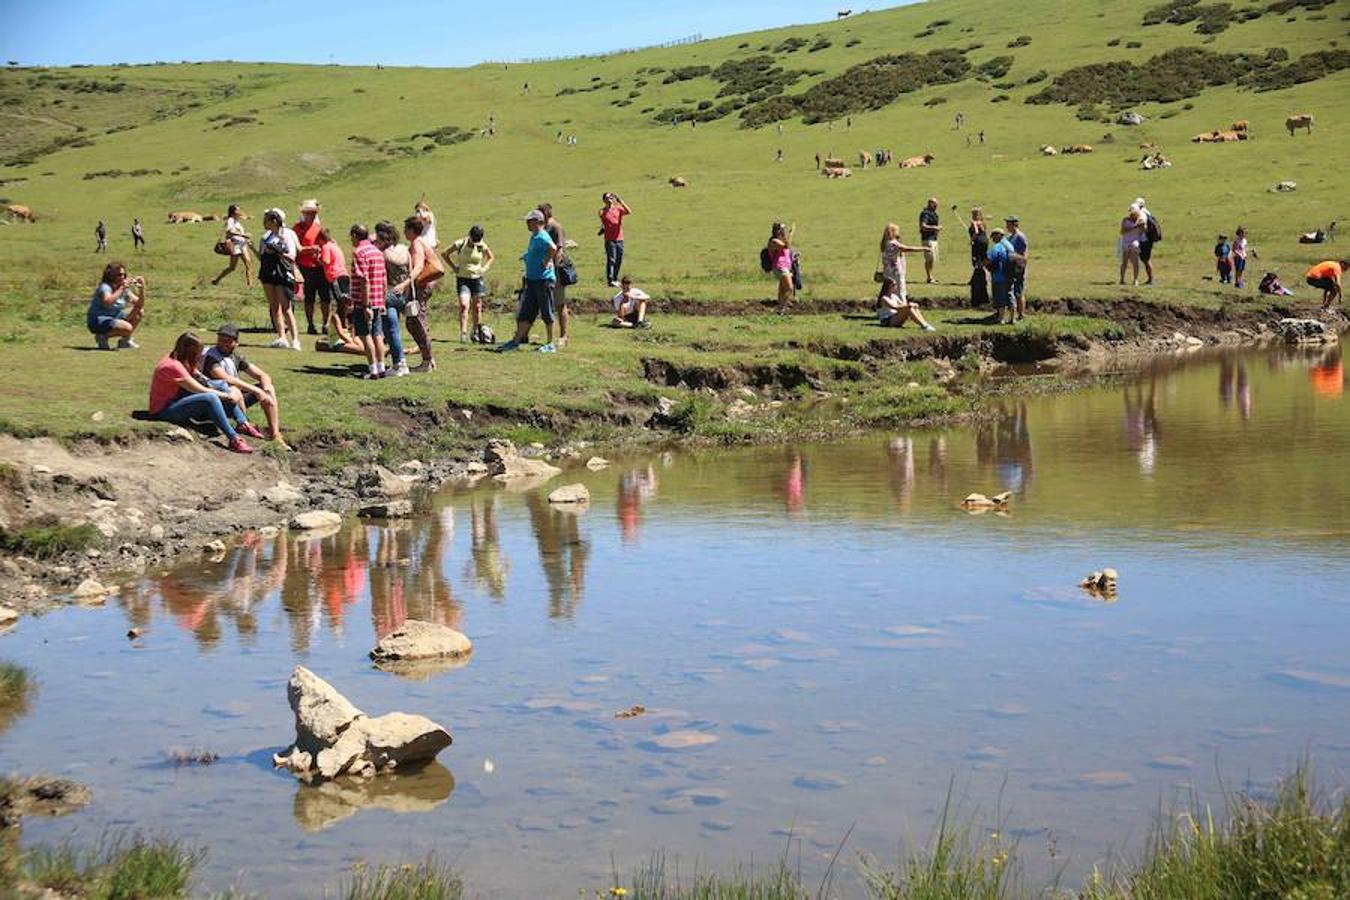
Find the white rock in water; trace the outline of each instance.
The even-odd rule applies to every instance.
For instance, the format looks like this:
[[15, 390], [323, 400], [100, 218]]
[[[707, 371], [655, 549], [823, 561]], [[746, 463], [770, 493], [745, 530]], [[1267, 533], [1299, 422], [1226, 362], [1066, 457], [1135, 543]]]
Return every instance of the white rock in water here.
[[589, 502], [590, 496], [588, 489], [583, 484], [577, 483], [560, 487], [549, 494], [548, 502], [552, 504], [576, 504]]
[[18, 620], [19, 616], [18, 612], [6, 606], [0, 606], [0, 626], [8, 625]]
[[327, 510], [314, 510], [298, 514], [291, 519], [290, 527], [301, 530], [315, 530], [341, 526], [342, 516], [335, 512]]
[[93, 578], [87, 578], [78, 585], [72, 595], [76, 599], [84, 600], [103, 597], [108, 593], [108, 589], [97, 580]]
[[602, 457], [594, 456], [587, 460], [586, 465], [587, 469], [594, 471], [598, 471], [608, 467], [610, 464], [608, 460]]
[[472, 652], [472, 643], [464, 634], [447, 626], [418, 620], [407, 620], [398, 628], [381, 639], [369, 655], [373, 660], [417, 660], [464, 656]]

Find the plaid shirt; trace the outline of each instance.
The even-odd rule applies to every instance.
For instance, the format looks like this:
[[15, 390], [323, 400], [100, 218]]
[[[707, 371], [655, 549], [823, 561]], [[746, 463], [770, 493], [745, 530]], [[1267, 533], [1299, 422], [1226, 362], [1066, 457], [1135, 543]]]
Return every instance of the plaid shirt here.
[[351, 282], [351, 300], [354, 306], [368, 306], [373, 309], [383, 309], [385, 305], [386, 272], [383, 254], [368, 239], [355, 246], [353, 253], [350, 278]]

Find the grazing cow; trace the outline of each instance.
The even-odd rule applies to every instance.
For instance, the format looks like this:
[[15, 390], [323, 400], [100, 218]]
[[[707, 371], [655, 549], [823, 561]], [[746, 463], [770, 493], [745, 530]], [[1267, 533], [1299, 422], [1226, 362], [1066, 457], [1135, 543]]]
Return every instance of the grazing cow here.
[[1074, 145], [1069, 145], [1061, 148], [1061, 154], [1089, 154], [1093, 152], [1093, 146], [1086, 144], [1078, 144]]
[[1042, 145], [1039, 149], [1040, 155], [1051, 157], [1059, 155], [1057, 149], [1051, 145]]
[[1292, 138], [1298, 128], [1305, 128], [1310, 136], [1314, 120], [1314, 116], [1310, 114], [1297, 114], [1289, 116], [1286, 120], [1286, 126]]
[[36, 217], [32, 210], [26, 206], [18, 204], [7, 204], [5, 210], [7, 214], [19, 220], [29, 222], [36, 222]]
[[825, 177], [833, 179], [842, 178], [849, 178], [853, 174], [852, 170], [845, 166], [830, 167], [823, 170], [822, 173]]
[[685, 177], [677, 176], [669, 179], [669, 182], [672, 187], [679, 188], [687, 187], [688, 183]]
[[866, 169], [869, 166], [874, 164], [874, 154], [868, 151], [860, 151], [858, 155], [860, 168]]
[[1246, 133], [1249, 129], [1249, 122], [1245, 119], [1241, 119], [1233, 122], [1230, 126], [1230, 130], [1237, 132], [1241, 132]]
[[1140, 169], [1145, 171], [1163, 168], [1167, 168], [1172, 166], [1172, 162], [1160, 152], [1152, 152], [1144, 155], [1140, 163]]
[[897, 164], [901, 168], [911, 168], [926, 167], [930, 165], [936, 157], [930, 153], [923, 154], [925, 155], [903, 159]]
[[189, 211], [183, 211], [179, 212], [170, 212], [167, 216], [167, 222], [171, 224], [200, 223], [204, 221], [204, 216], [200, 213]]
[[833, 168], [837, 169], [846, 167], [846, 163], [841, 158], [827, 157], [823, 161], [823, 165], [825, 169], [829, 169]]
[[837, 18], [842, 19], [850, 17], [852, 14], [852, 9], [845, 9], [837, 11]]

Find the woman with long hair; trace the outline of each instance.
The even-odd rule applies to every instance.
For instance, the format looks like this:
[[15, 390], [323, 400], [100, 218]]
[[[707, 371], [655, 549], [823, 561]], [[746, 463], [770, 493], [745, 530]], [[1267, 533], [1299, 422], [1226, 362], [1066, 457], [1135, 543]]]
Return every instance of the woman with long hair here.
[[771, 270], [777, 282], [777, 294], [779, 313], [785, 313], [795, 296], [792, 266], [793, 259], [792, 240], [795, 233], [795, 224], [789, 226], [780, 222], [774, 222], [771, 228], [771, 234], [767, 246], [771, 263]]
[[259, 243], [259, 280], [263, 286], [276, 336], [269, 347], [302, 350], [294, 309], [298, 239], [294, 232], [285, 226], [284, 214], [280, 209], [272, 208], [264, 212], [263, 221], [265, 231]]
[[409, 243], [410, 264], [408, 277], [405, 281], [392, 285], [394, 290], [411, 291], [411, 298], [405, 311], [405, 319], [408, 329], [418, 346], [422, 361], [410, 370], [414, 372], [428, 372], [436, 368], [427, 322], [430, 298], [436, 283], [444, 275], [444, 267], [434, 250], [423, 235], [426, 223], [418, 216], [411, 216], [404, 220], [404, 235]]
[[[913, 321], [925, 331], [937, 330], [924, 319], [916, 304], [911, 303], [895, 280], [884, 276], [877, 298], [877, 311], [879, 324], [883, 327], [903, 327], [906, 322]], [[918, 252], [922, 252], [924, 248], [918, 248]]]
[[213, 285], [217, 285], [230, 273], [234, 271], [239, 262], [243, 263], [246, 288], [251, 286], [251, 270], [249, 242], [251, 238], [242, 225], [242, 214], [238, 204], [230, 204], [226, 214], [222, 241], [226, 246], [229, 258], [229, 265], [211, 281]]
[[907, 297], [906, 268], [905, 253], [925, 253], [925, 246], [905, 245], [900, 239], [900, 228], [895, 222], [889, 222], [884, 228], [880, 243], [882, 281], [889, 280], [902, 299]]
[[118, 338], [116, 349], [135, 349], [139, 346], [131, 337], [142, 319], [145, 296], [145, 279], [140, 276], [129, 276], [123, 263], [114, 261], [105, 266], [100, 282], [91, 299], [86, 318], [87, 329], [95, 336], [99, 350], [115, 349], [109, 343], [109, 336]]
[[252, 453], [254, 449], [237, 434], [237, 427], [257, 431], [248, 422], [242, 406], [232, 393], [211, 387], [196, 377], [203, 351], [203, 343], [193, 332], [189, 331], [178, 336], [172, 351], [158, 362], [154, 370], [150, 387], [148, 411], [151, 419], [184, 425], [203, 418], [209, 418], [226, 438], [231, 452]]
[[1129, 207], [1129, 211], [1121, 223], [1118, 250], [1121, 259], [1119, 275], [1119, 284], [1124, 285], [1127, 266], [1132, 266], [1132, 278], [1134, 287], [1138, 285], [1140, 267], [1142, 259], [1142, 245], [1147, 239], [1147, 219], [1142, 207], [1137, 202]]
[[379, 221], [375, 227], [374, 244], [384, 255], [387, 286], [385, 312], [383, 326], [391, 357], [391, 371], [396, 378], [410, 374], [403, 347], [400, 324], [400, 317], [405, 313], [407, 304], [411, 297], [411, 290], [399, 291], [395, 287], [410, 280], [411, 256], [408, 248], [399, 243], [398, 235], [393, 225], [387, 221]]
[[[988, 232], [981, 207], [973, 207], [970, 212], [970, 219], [968, 223], [962, 222], [966, 227], [969, 235], [972, 271], [970, 281], [971, 306], [976, 308], [988, 305], [990, 296], [988, 274], [985, 264], [989, 247]], [[959, 222], [961, 218], [955, 204], [952, 208]]]

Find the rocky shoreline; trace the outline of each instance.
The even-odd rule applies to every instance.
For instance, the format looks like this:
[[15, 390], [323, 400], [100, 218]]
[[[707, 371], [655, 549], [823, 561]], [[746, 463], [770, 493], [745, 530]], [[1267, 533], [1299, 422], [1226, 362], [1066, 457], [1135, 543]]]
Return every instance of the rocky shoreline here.
[[[9, 547], [0, 556], [0, 628], [11, 627], [20, 614], [40, 614], [67, 604], [100, 604], [119, 591], [119, 582], [159, 568], [188, 554], [222, 555], [233, 536], [252, 529], [267, 535], [283, 529], [332, 528], [352, 513], [380, 519], [412, 515], [418, 499], [453, 481], [552, 477], [565, 467], [597, 463], [587, 442], [563, 439], [553, 448], [537, 444], [518, 449], [508, 441], [492, 440], [456, 454], [406, 459], [389, 469], [374, 463], [335, 472], [321, 470], [304, 451], [291, 463], [263, 454], [245, 458], [222, 453], [186, 428], [168, 428], [110, 445], [88, 442], [69, 446], [53, 439], [0, 436], [0, 533], [22, 528], [83, 529], [90, 546], [31, 554]], [[1102, 340], [1070, 335], [1049, 339], [997, 333], [923, 341], [889, 341], [850, 345], [850, 355], [877, 353], [895, 359], [932, 361], [939, 384], [955, 380], [953, 361], [976, 354], [982, 371], [1025, 362], [1050, 370], [1069, 386], [1108, 367], [1159, 357], [1173, 357], [1212, 347], [1258, 346], [1276, 342], [1333, 344], [1350, 323], [1338, 310], [1295, 319], [1292, 307], [1274, 305], [1241, 311], [1177, 309], [1117, 302], [1110, 310], [1078, 310], [1070, 300], [1055, 312], [1101, 312], [1123, 321], [1138, 317], [1129, 333]], [[726, 399], [725, 417], [754, 427], [783, 403], [753, 393], [721, 372], [666, 372], [664, 380], [673, 387]], [[671, 429], [674, 401], [662, 397], [652, 410], [636, 410], [630, 443], [668, 445], [683, 438]], [[996, 389], [978, 382], [965, 388], [976, 401]], [[413, 456], [420, 444], [414, 433], [400, 449]], [[765, 440], [784, 440], [784, 433], [765, 424]]]

